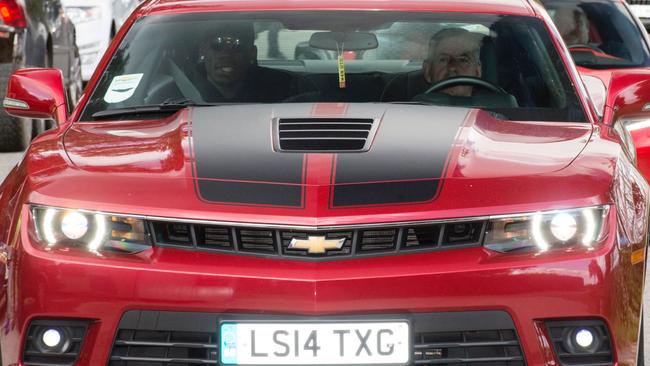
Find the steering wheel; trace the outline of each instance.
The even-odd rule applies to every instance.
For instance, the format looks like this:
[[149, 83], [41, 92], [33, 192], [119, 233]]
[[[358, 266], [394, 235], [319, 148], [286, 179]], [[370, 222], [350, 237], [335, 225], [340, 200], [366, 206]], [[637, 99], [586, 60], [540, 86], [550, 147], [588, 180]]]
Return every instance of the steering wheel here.
[[456, 77], [452, 77], [438, 82], [433, 85], [422, 94], [428, 94], [437, 92], [454, 86], [463, 85], [477, 87], [487, 90], [494, 93], [508, 95], [508, 93], [502, 88], [495, 84], [480, 78], [468, 76], [460, 76]]

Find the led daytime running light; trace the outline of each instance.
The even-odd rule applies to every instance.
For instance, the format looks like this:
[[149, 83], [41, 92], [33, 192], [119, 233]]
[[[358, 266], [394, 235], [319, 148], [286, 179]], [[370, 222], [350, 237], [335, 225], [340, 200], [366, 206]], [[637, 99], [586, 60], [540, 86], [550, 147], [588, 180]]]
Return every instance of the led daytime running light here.
[[95, 235], [92, 240], [88, 245], [88, 249], [94, 252], [98, 250], [102, 244], [105, 238], [106, 232], [106, 222], [105, 218], [101, 215], [95, 213], [96, 231]]
[[43, 221], [42, 229], [44, 238], [47, 242], [48, 246], [52, 246], [56, 244], [57, 240], [55, 235], [53, 226], [56, 213], [55, 209], [47, 209], [44, 216]]
[[533, 215], [532, 226], [532, 235], [536, 245], [540, 248], [541, 251], [547, 251], [549, 248], [549, 244], [545, 238], [542, 229], [542, 215], [540, 213]]
[[585, 228], [585, 233], [582, 239], [582, 243], [584, 246], [591, 247], [593, 242], [596, 238], [596, 233], [597, 235], [596, 228], [597, 230], [594, 211], [590, 209], [582, 211], [582, 214], [585, 220], [586, 227]]

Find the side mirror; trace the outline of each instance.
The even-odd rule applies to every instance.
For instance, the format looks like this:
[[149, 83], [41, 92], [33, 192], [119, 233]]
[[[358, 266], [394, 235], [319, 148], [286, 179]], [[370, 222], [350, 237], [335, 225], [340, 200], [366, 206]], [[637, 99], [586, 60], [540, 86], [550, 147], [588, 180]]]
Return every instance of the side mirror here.
[[581, 73], [581, 77], [589, 95], [592, 104], [599, 118], [603, 118], [605, 111], [607, 95], [607, 89], [605, 85], [601, 79], [595, 76], [584, 74]]
[[41, 119], [52, 119], [58, 124], [65, 122], [68, 114], [65, 97], [63, 78], [61, 71], [57, 69], [35, 68], [29, 69], [21, 69], [14, 72], [10, 77], [7, 87], [6, 95], [3, 101], [3, 106], [8, 114], [17, 117]]
[[[612, 73], [595, 70], [581, 69], [580, 73], [596, 109], [604, 124], [610, 125], [619, 136], [631, 160], [637, 162], [637, 166], [646, 179], [650, 181], [650, 72], [642, 70], [627, 70], [611, 72]], [[604, 95], [604, 103], [601, 102]], [[604, 91], [602, 86], [606, 86]]]

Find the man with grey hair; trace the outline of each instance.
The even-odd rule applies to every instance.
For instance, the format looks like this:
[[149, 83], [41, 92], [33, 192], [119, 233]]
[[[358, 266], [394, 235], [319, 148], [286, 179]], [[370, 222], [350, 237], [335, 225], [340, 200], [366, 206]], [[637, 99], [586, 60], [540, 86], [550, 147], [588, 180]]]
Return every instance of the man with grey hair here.
[[[482, 74], [482, 67], [480, 59], [480, 51], [483, 35], [471, 32], [461, 28], [446, 28], [436, 33], [429, 41], [428, 57], [423, 61], [423, 72], [425, 80], [431, 85], [449, 78], [459, 76], [468, 76], [480, 78]], [[442, 90], [441, 92], [453, 96], [472, 96], [472, 86], [460, 85]]]
[[570, 6], [561, 6], [556, 8], [552, 14], [553, 20], [558, 30], [567, 46], [582, 45], [587, 45], [589, 42], [589, 22], [586, 15], [583, 10], [578, 7]]

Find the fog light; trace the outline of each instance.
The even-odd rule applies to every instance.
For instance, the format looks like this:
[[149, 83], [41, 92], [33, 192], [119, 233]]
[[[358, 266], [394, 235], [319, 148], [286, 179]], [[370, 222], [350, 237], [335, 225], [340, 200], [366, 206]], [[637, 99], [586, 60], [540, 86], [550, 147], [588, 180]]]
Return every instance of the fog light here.
[[590, 330], [586, 329], [582, 328], [584, 329], [579, 329], [575, 334], [574, 339], [575, 337], [575, 343], [580, 347], [584, 349], [588, 349], [589, 348], [593, 345], [595, 340], [595, 336]]
[[38, 341], [36, 342], [37, 348], [40, 352], [45, 353], [63, 354], [69, 351], [71, 343], [71, 340], [64, 328], [44, 327], [37, 332]]
[[594, 327], [576, 326], [577, 327], [566, 328], [563, 338], [566, 350], [572, 354], [591, 354], [596, 352], [600, 348], [602, 340], [602, 336]]
[[586, 366], [598, 364], [599, 365], [613, 365], [613, 348], [610, 335], [604, 321], [596, 319], [581, 319], [579, 320], [568, 320], [550, 321], [546, 322], [549, 339], [552, 343], [555, 354], [559, 361], [558, 365]]
[[54, 329], [48, 329], [43, 333], [42, 337], [42, 341], [44, 345], [50, 348], [54, 348], [60, 345], [62, 340], [62, 335], [58, 330]]
[[46, 319], [38, 319], [32, 321], [29, 326], [22, 351], [22, 361], [21, 365], [45, 365], [58, 366], [73, 365], [77, 363], [77, 359], [82, 348], [87, 329], [89, 322], [85, 320], [68, 320]]

